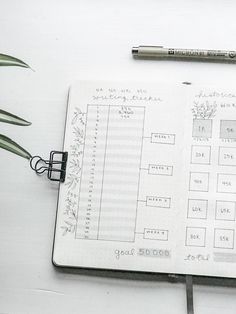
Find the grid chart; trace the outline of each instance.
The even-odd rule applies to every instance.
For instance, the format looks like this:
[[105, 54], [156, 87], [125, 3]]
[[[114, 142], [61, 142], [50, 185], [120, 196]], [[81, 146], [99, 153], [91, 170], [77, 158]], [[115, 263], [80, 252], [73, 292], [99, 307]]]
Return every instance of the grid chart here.
[[80, 185], [76, 233], [75, 237], [82, 239], [91, 239], [117, 241], [126, 241], [130, 242], [134, 241], [138, 198], [140, 172], [144, 125], [145, 107], [129, 106], [87, 105], [87, 116], [83, 157], [81, 178]]

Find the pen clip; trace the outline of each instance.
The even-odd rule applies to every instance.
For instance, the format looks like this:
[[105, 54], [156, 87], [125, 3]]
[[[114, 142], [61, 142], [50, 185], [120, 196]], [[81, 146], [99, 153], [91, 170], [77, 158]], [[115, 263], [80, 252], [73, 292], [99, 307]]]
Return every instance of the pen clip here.
[[165, 48], [162, 46], [158, 46], [154, 45], [156, 46], [150, 45], [148, 46], [139, 46], [140, 48], [144, 47], [155, 48]]

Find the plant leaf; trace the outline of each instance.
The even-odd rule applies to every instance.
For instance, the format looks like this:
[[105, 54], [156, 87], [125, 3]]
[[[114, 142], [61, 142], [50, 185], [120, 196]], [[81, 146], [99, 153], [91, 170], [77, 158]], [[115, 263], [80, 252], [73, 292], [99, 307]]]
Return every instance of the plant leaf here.
[[30, 68], [29, 65], [19, 59], [16, 58], [8, 55], [2, 54], [0, 54], [0, 66], [18, 66], [28, 68]]
[[0, 109], [0, 122], [8, 123], [23, 126], [27, 126], [31, 125], [31, 123], [17, 116], [5, 111]]
[[0, 135], [0, 148], [2, 148], [20, 156], [24, 158], [29, 159], [32, 157], [30, 153], [28, 152], [23, 148], [15, 142], [13, 141], [9, 138], [1, 134]]

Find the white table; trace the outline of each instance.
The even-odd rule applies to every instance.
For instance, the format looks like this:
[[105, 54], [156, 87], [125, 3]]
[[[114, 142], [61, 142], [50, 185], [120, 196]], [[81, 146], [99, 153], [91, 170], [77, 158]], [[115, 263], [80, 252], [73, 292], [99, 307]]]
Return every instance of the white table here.
[[[39, 1], [21, 0], [0, 0], [0, 52], [16, 56], [30, 64], [35, 71], [18, 68], [0, 68], [0, 108], [11, 111], [33, 122], [31, 127], [21, 127], [0, 124], [0, 131], [20, 143], [33, 154], [41, 154], [46, 158], [51, 149], [61, 149], [62, 143], [68, 88], [75, 79], [137, 79], [150, 80], [161, 79], [174, 82], [191, 81], [192, 83], [221, 84], [236, 81], [236, 65], [133, 60], [130, 52], [132, 45], [147, 44], [161, 44], [174, 47], [235, 49], [236, 27], [235, 19], [236, 1], [205, 1], [137, 0], [101, 1], [89, 0], [43, 0]], [[107, 278], [58, 272], [51, 263], [51, 258], [57, 197], [57, 185], [35, 175], [29, 168], [27, 161], [0, 149], [0, 195], [1, 199], [0, 212], [0, 313], [22, 314], [49, 313], [103, 313], [118, 314], [141, 313], [182, 314], [186, 312], [185, 289], [184, 284], [173, 284], [160, 282]], [[232, 288], [194, 286], [195, 303], [195, 312], [203, 314], [235, 313], [236, 301], [236, 290]]]

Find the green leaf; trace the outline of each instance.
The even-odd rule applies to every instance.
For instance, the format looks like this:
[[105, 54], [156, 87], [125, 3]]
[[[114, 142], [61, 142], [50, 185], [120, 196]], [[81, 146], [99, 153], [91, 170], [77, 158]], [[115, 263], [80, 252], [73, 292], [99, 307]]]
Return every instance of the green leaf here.
[[17, 116], [5, 111], [0, 109], [0, 122], [8, 123], [23, 126], [27, 126], [31, 125], [31, 123]]
[[18, 66], [28, 68], [30, 68], [29, 65], [28, 65], [24, 62], [19, 59], [16, 58], [8, 55], [2, 54], [0, 54], [0, 66]]
[[30, 153], [28, 152], [23, 148], [15, 142], [13, 141], [9, 138], [1, 134], [0, 135], [0, 148], [2, 148], [20, 156], [24, 158], [29, 159], [32, 157]]

